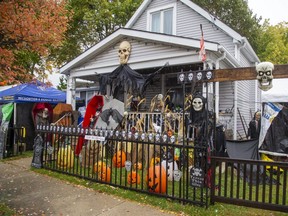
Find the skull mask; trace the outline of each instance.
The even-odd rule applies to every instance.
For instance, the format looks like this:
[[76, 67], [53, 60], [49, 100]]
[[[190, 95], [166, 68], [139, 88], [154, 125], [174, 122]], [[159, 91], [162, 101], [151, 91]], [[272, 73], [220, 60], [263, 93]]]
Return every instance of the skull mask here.
[[184, 74], [180, 74], [179, 76], [179, 80], [180, 82], [184, 82], [185, 78], [185, 75]]
[[272, 63], [268, 62], [261, 62], [263, 63], [259, 63], [256, 67], [257, 75], [258, 85], [261, 90], [266, 91], [272, 88], [273, 87], [272, 82], [273, 78], [272, 71], [274, 70], [274, 66]]
[[202, 98], [196, 97], [195, 97], [192, 102], [192, 105], [195, 111], [201, 111], [202, 110], [204, 105], [203, 102]]
[[199, 72], [197, 74], [197, 79], [199, 82], [202, 78], [202, 74], [203, 73]]
[[131, 47], [130, 43], [128, 41], [125, 41], [121, 42], [121, 43], [119, 47], [118, 53], [119, 59], [120, 64], [127, 64], [129, 57], [130, 57]]
[[209, 81], [212, 77], [212, 72], [210, 71], [209, 70], [206, 74], [206, 77]]
[[191, 83], [193, 80], [193, 75], [194, 77], [193, 73], [189, 73], [188, 75], [188, 79]]

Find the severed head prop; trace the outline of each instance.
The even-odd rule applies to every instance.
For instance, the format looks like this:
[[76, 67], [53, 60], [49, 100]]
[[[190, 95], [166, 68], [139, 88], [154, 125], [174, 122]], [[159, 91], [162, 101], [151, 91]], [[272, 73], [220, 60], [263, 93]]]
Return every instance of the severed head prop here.
[[127, 64], [128, 62], [128, 60], [130, 56], [131, 50], [131, 46], [129, 42], [128, 41], [125, 41], [121, 42], [121, 43], [119, 47], [118, 53], [119, 59], [120, 64]]
[[272, 82], [273, 78], [273, 74], [272, 73], [274, 69], [274, 65], [270, 62], [260, 62], [256, 67], [257, 74], [258, 86], [261, 90], [266, 91], [267, 91], [273, 87]]

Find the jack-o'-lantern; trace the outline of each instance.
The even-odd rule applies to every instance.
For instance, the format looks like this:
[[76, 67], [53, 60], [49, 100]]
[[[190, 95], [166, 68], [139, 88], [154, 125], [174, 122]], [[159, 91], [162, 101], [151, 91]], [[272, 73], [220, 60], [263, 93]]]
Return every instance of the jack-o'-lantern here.
[[105, 182], [109, 182], [107, 183], [111, 182], [111, 168], [105, 165], [106, 166], [101, 166], [103, 167], [99, 170], [98, 171], [98, 178], [99, 180]]
[[118, 168], [123, 167], [125, 166], [126, 156], [125, 152], [123, 151], [119, 151], [121, 150], [117, 151], [114, 155], [112, 159], [113, 165]]
[[106, 167], [106, 163], [102, 161], [99, 161], [95, 163], [94, 166], [93, 170], [96, 174], [96, 172], [100, 172], [103, 167]]
[[140, 175], [135, 171], [133, 171], [129, 173], [127, 177], [127, 183], [130, 184], [140, 184]]
[[150, 167], [156, 165], [160, 163], [160, 158], [159, 157], [155, 157], [151, 159], [150, 163]]
[[69, 144], [68, 146], [62, 147], [58, 150], [57, 159], [57, 163], [58, 167], [66, 169], [67, 168], [72, 168], [74, 165], [74, 153]]
[[134, 164], [133, 168], [136, 170], [136, 169], [141, 170], [142, 168], [142, 163], [138, 162]]
[[155, 165], [157, 166], [153, 166], [149, 167], [149, 168], [146, 179], [148, 187], [149, 192], [162, 193], [162, 194], [166, 193], [166, 184], [167, 186], [166, 177], [166, 172], [164, 168], [159, 165]]

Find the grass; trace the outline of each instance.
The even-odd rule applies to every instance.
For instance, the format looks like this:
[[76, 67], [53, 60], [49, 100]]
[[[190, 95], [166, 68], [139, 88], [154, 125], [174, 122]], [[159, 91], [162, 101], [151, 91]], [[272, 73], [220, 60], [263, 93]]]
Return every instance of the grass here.
[[[276, 212], [253, 208], [249, 208], [240, 206], [217, 203], [215, 205], [211, 205], [207, 208], [188, 204], [183, 204], [179, 202], [168, 199], [158, 197], [151, 195], [111, 186], [106, 184], [102, 184], [79, 178], [48, 170], [42, 169], [31, 168], [31, 170], [40, 174], [45, 175], [65, 181], [73, 184], [90, 188], [98, 192], [112, 195], [128, 200], [146, 205], [154, 206], [155, 207], [162, 211], [169, 212], [173, 212], [178, 215], [197, 215], [202, 216], [207, 215], [211, 216], [215, 215], [224, 215], [231, 216], [244, 215], [259, 216], [257, 215], [266, 216], [283, 216], [288, 214]], [[0, 202], [0, 216], [4, 215], [7, 216], [15, 215], [15, 212], [7, 207], [8, 206]], [[30, 157], [34, 154], [27, 152], [27, 153], [20, 155], [16, 157], [4, 159], [7, 160], [13, 160], [18, 159], [22, 157]]]

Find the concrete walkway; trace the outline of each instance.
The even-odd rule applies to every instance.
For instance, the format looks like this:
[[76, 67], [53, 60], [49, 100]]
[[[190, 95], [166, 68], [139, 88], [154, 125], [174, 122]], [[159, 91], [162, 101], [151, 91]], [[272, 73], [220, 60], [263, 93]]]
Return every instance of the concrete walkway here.
[[139, 215], [144, 216], [154, 216], [177, 215], [172, 213], [164, 212], [154, 207], [143, 205], [139, 203], [122, 199], [114, 196], [101, 193], [95, 191], [81, 186], [75, 185], [47, 176], [39, 174], [29, 170], [32, 159], [30, 158], [25, 158], [23, 159], [1, 162], [0, 163], [0, 202], [7, 204], [10, 208], [15, 209], [19, 215], [47, 215], [92, 216], [96, 215], [101, 216], [131, 216]]

